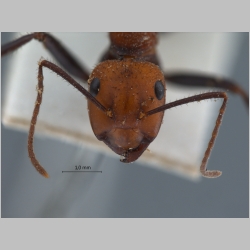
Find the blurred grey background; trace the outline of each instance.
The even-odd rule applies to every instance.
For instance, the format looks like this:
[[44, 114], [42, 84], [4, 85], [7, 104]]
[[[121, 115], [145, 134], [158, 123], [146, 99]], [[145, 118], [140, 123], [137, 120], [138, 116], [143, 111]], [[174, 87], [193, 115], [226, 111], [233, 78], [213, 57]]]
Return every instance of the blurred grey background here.
[[[27, 133], [5, 128], [2, 124], [1, 133], [2, 146], [1, 179], [1, 217], [127, 217], [169, 217], [179, 218], [202, 217], [206, 218], [217, 217], [227, 218], [232, 217], [249, 217], [249, 113], [241, 99], [237, 95], [229, 94], [229, 100], [221, 128], [208, 164], [208, 169], [219, 169], [223, 171], [223, 175], [216, 179], [209, 179], [203, 178], [197, 182], [192, 182], [169, 173], [162, 172], [158, 170], [147, 168], [137, 163], [126, 165], [103, 154], [97, 153], [83, 146], [79, 147], [44, 137], [35, 137], [35, 150], [39, 159], [49, 171], [51, 179], [43, 179], [33, 168], [27, 155]], [[240, 84], [245, 90], [249, 92], [249, 33], [241, 33], [242, 39], [242, 48], [234, 64], [234, 69], [229, 76]], [[103, 173], [60, 174], [67, 167], [80, 164], [94, 166], [95, 170], [99, 170]], [[11, 55], [2, 58], [1, 69], [2, 73], [1, 78], [2, 83], [11, 61]], [[1, 43], [3, 44], [11, 40], [12, 33], [1, 33]], [[6, 87], [2, 85], [2, 96]]]

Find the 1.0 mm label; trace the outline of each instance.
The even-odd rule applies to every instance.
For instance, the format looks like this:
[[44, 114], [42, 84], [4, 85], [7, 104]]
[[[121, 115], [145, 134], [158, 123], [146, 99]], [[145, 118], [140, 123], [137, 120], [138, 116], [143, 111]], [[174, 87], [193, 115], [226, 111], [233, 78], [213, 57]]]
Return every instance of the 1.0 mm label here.
[[91, 170], [91, 167], [89, 166], [84, 166], [78, 165], [76, 166], [75, 167], [76, 172], [77, 171], [82, 170]]

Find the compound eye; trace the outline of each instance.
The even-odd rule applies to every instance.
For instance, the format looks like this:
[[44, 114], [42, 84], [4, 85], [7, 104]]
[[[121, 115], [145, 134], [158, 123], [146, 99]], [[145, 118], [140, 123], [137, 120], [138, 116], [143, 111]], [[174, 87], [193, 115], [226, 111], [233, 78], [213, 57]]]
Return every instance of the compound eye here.
[[100, 89], [100, 82], [99, 78], [94, 78], [91, 83], [90, 86], [90, 91], [91, 95], [95, 97], [98, 93]]
[[161, 81], [157, 80], [159, 81], [156, 81], [155, 86], [155, 94], [158, 100], [161, 100], [164, 96], [165, 89]]

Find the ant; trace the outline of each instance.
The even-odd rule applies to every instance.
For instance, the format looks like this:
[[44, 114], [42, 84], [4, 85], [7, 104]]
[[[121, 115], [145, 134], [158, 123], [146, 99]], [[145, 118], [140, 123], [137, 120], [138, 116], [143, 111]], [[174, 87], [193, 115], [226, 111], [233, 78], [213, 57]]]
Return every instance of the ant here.
[[[138, 159], [156, 137], [161, 127], [164, 111], [173, 107], [193, 102], [199, 102], [206, 99], [223, 99], [212, 135], [204, 155], [200, 168], [200, 172], [204, 177], [213, 178], [221, 176], [221, 171], [215, 170], [207, 170], [206, 165], [219, 130], [226, 107], [227, 99], [227, 93], [219, 91], [200, 94], [165, 104], [166, 81], [188, 86], [206, 86], [227, 89], [240, 95], [248, 108], [249, 105], [249, 95], [235, 83], [227, 79], [220, 79], [208, 76], [176, 73], [172, 74], [164, 74], [160, 69], [159, 59], [156, 54], [157, 33], [142, 33], [110, 33], [110, 47], [101, 59], [101, 63], [96, 66], [91, 74], [83, 67], [77, 61], [59, 41], [49, 33], [37, 32], [22, 37], [2, 46], [1, 52], [2, 56], [19, 48], [33, 39], [40, 41], [65, 70], [51, 62], [43, 59], [39, 61], [37, 96], [29, 130], [28, 141], [28, 152], [32, 163], [39, 173], [46, 177], [50, 177], [37, 160], [33, 148], [33, 140], [37, 118], [42, 100], [43, 90], [43, 67], [48, 68], [63, 78], [85, 96], [88, 100], [88, 105], [90, 121], [93, 131], [98, 140], [102, 141], [116, 153], [121, 155], [121, 161], [127, 164]], [[69, 74], [88, 82], [89, 86], [89, 92], [72, 78]]]

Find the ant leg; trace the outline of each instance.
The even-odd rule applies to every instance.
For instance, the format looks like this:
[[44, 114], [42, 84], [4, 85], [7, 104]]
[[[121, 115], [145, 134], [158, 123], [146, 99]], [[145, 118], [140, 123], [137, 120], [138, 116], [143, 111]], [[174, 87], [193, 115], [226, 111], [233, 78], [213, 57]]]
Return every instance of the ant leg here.
[[41, 42], [42, 42], [45, 47], [53, 56], [64, 69], [71, 74], [85, 81], [87, 81], [89, 77], [89, 73], [73, 56], [58, 40], [51, 35], [47, 33], [40, 32], [36, 32], [28, 35], [23, 36], [11, 42], [6, 44], [1, 47], [1, 56], [6, 55], [6, 54], [15, 50], [27, 43], [33, 39], [37, 40]]
[[248, 108], [249, 108], [249, 96], [247, 92], [245, 91], [236, 83], [227, 79], [222, 79], [213, 77], [198, 75], [181, 73], [177, 73], [175, 74], [166, 74], [165, 77], [166, 80], [169, 81], [174, 84], [179, 84], [185, 86], [190, 86], [207, 87], [211, 87], [220, 88], [224, 89], [229, 90], [232, 92], [240, 95]]
[[148, 111], [145, 115], [147, 116], [166, 110], [174, 107], [192, 102], [200, 102], [201, 100], [217, 98], [222, 98], [224, 99], [218, 115], [214, 129], [206, 150], [200, 167], [200, 171], [203, 176], [209, 178], [214, 178], [219, 177], [222, 173], [221, 171], [215, 170], [207, 170], [206, 168], [207, 162], [213, 147], [216, 138], [218, 133], [219, 128], [221, 124], [222, 120], [226, 107], [227, 100], [227, 96], [225, 92], [209, 92], [211, 93], [206, 93], [197, 95], [179, 100], [169, 103], [155, 109]]
[[91, 101], [100, 109], [104, 112], [111, 118], [112, 118], [112, 111], [108, 110], [100, 103], [85, 89], [70, 76], [63, 70], [61, 68], [54, 64], [46, 60], [39, 61], [38, 75], [37, 96], [34, 109], [33, 111], [32, 118], [30, 123], [30, 127], [28, 137], [28, 153], [30, 158], [33, 165], [40, 174], [47, 178], [49, 177], [48, 173], [45, 170], [40, 164], [36, 158], [34, 151], [33, 146], [35, 127], [37, 121], [37, 117], [39, 113], [41, 102], [42, 104], [42, 96], [44, 87], [43, 86], [43, 71], [42, 67], [45, 67], [51, 70], [63, 78], [79, 91]]

